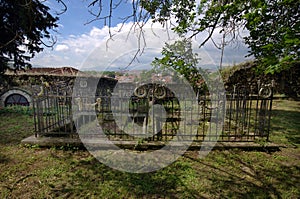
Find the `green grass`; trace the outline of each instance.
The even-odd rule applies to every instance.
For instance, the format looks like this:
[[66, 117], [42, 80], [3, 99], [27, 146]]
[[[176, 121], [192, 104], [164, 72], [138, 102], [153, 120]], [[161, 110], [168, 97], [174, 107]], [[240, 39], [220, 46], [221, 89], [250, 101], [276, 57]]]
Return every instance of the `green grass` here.
[[158, 171], [144, 174], [133, 174], [114, 170], [99, 162], [86, 151], [70, 147], [62, 149], [52, 148], [40, 148], [36, 146], [26, 147], [19, 145], [21, 139], [34, 133], [34, 125], [32, 116], [16, 113], [0, 113], [0, 198], [297, 198], [300, 194], [300, 178], [299, 121], [300, 115], [299, 102], [289, 101], [275, 101], [272, 122], [271, 141], [287, 146], [276, 152], [260, 151], [245, 151], [237, 149], [214, 151], [204, 158], [200, 159], [197, 151], [189, 151], [175, 162], [167, 167]]
[[297, 147], [299, 147], [300, 145], [300, 102], [295, 101], [279, 100], [278, 101], [274, 101], [272, 115], [272, 130], [271, 139], [273, 142], [290, 145]]
[[0, 107], [0, 114], [5, 113], [17, 113], [27, 115], [32, 115], [33, 113], [33, 109], [30, 107], [26, 106], [16, 105], [17, 106], [13, 106], [3, 107], [4, 108]]

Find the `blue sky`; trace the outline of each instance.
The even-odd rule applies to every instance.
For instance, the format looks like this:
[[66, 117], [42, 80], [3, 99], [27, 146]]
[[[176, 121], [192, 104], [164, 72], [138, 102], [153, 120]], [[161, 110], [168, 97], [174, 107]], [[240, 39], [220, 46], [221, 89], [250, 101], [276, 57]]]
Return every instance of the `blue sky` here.
[[[59, 24], [63, 25], [58, 31], [64, 36], [73, 35], [77, 35], [89, 32], [95, 26], [99, 28], [103, 28], [105, 21], [96, 21], [89, 23], [94, 17], [88, 12], [91, 11], [94, 13], [98, 13], [98, 7], [96, 6], [92, 7], [88, 7], [89, 2], [83, 0], [74, 2], [70, 0], [63, 0], [67, 6], [67, 11], [59, 16], [60, 18]], [[117, 24], [121, 22], [121, 18], [127, 16], [130, 9], [131, 4], [123, 2], [125, 3], [120, 4], [117, 9], [113, 11], [112, 26], [116, 26]], [[49, 5], [53, 11], [60, 11], [63, 7], [62, 5], [54, 2]], [[108, 1], [103, 1], [103, 9], [102, 14], [108, 14], [108, 7], [109, 9]]]
[[[59, 26], [57, 31], [52, 34], [57, 38], [57, 42], [53, 49], [44, 48], [46, 49], [30, 61], [34, 67], [58, 67], [69, 66], [84, 70], [98, 70], [122, 68], [126, 67], [135, 53], [138, 46], [137, 40], [135, 33], [128, 39], [127, 35], [133, 24], [132, 20], [125, 23], [121, 32], [119, 32], [122, 20], [120, 18], [127, 16], [131, 13], [131, 1], [124, 1], [117, 10], [114, 10], [111, 30], [113, 34], [116, 34], [115, 40], [109, 40], [108, 28], [103, 21], [97, 21], [87, 24], [93, 17], [88, 11], [88, 1], [83, 0], [79, 1], [64, 0], [68, 8], [66, 12], [60, 15]], [[146, 23], [145, 53], [138, 56], [139, 60], [132, 65], [140, 69], [150, 65], [151, 61], [154, 57], [159, 56], [164, 43], [168, 40], [167, 36], [170, 32], [165, 30], [158, 24], [153, 24], [150, 21]], [[232, 64], [241, 62], [245, 60], [244, 56], [247, 54], [247, 48], [241, 43], [236, 46], [227, 46], [225, 50], [224, 65]], [[205, 62], [209, 58], [202, 58], [203, 65], [218, 65], [220, 58], [220, 51], [215, 48], [212, 43], [208, 43], [203, 50], [205, 50], [205, 53], [201, 52], [206, 57], [209, 55], [211, 61]], [[53, 0], [46, 2], [53, 12], [60, 11], [63, 7]], [[197, 45], [204, 39], [205, 35], [199, 35], [195, 41], [195, 50], [197, 51]], [[108, 13], [108, 5], [104, 5], [103, 9], [103, 13]], [[217, 42], [221, 36], [216, 34], [214, 37]], [[154, 31], [156, 35], [151, 35]], [[102, 1], [107, 3], [109, 1]], [[93, 11], [96, 12], [95, 8]]]

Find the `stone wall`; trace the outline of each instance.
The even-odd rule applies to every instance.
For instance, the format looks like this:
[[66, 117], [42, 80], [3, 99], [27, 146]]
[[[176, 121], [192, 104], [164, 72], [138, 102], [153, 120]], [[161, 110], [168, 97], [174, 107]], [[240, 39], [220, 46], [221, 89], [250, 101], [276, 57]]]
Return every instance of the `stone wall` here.
[[[6, 74], [1, 76], [0, 77], [0, 106], [5, 106], [5, 101], [9, 95], [14, 94], [19, 94], [25, 97], [31, 105], [33, 98], [38, 95], [41, 91], [43, 87], [47, 87], [48, 91], [52, 90], [54, 92], [59, 92], [59, 90], [67, 90], [67, 88], [72, 92], [74, 82], [77, 75], [56, 75], [34, 74]], [[97, 81], [100, 86], [106, 85], [111, 88], [113, 88], [117, 81], [117, 80], [109, 78], [99, 77], [86, 76], [81, 78], [87, 80], [87, 82], [92, 82]]]
[[283, 70], [282, 72], [273, 74], [259, 74], [255, 71], [256, 65], [253, 63], [246, 63], [238, 68], [233, 70], [230, 75], [229, 75], [224, 79], [225, 85], [225, 89], [228, 91], [232, 90], [234, 85], [240, 85], [248, 87], [252, 86], [255, 89], [257, 89], [257, 83], [259, 80], [261, 84], [269, 84], [273, 79], [275, 84], [274, 87], [274, 94], [283, 94], [288, 97], [296, 99], [300, 97], [300, 63], [296, 64], [287, 70]]

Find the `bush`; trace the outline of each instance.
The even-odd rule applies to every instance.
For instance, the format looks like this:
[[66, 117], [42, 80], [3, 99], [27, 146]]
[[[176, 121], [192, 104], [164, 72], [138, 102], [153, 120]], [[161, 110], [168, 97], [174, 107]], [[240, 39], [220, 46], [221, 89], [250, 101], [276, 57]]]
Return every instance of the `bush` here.
[[32, 108], [28, 106], [14, 105], [15, 106], [0, 107], [0, 113], [17, 113], [25, 115], [33, 115], [33, 110]]

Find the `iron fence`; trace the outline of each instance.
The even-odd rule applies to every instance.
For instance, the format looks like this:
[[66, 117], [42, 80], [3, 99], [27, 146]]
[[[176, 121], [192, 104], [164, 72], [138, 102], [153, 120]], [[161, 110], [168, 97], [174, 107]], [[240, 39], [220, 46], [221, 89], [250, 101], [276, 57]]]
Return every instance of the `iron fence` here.
[[95, 122], [101, 129], [107, 138], [111, 140], [136, 140], [159, 141], [170, 141], [178, 137], [182, 140], [207, 141], [211, 140], [230, 141], [254, 141], [257, 139], [269, 139], [273, 92], [273, 88], [272, 84], [264, 85], [259, 83], [254, 86], [235, 86], [230, 92], [226, 92], [226, 101], [222, 95], [212, 96], [208, 93], [198, 97], [196, 101], [190, 99], [180, 100], [178, 96], [168, 88], [161, 85], [152, 83], [138, 86], [132, 83], [119, 83], [118, 91], [114, 90], [114, 86], [100, 86], [95, 95], [90, 96], [85, 88], [72, 91], [70, 88], [63, 88], [44, 91], [43, 94], [34, 98], [34, 110], [36, 133], [37, 136], [52, 136], [63, 135], [76, 136], [78, 132], [78, 128], [84, 128], [88, 129], [88, 134], [98, 134], [97, 130], [92, 127]]

